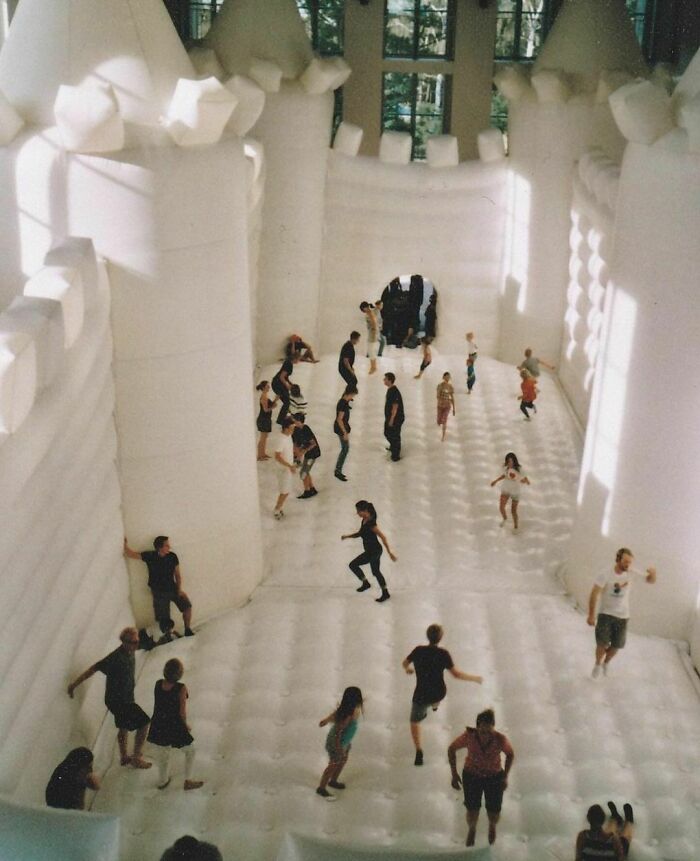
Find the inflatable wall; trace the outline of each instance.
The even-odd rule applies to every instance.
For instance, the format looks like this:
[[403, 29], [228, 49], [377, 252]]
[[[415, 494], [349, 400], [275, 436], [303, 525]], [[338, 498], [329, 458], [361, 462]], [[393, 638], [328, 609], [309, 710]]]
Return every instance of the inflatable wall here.
[[91, 241], [73, 239], [49, 253], [45, 265], [25, 285], [24, 290], [0, 316], [0, 472], [2, 476], [0, 558], [6, 621], [0, 633], [0, 764], [0, 792], [22, 800], [40, 801], [51, 771], [71, 746], [94, 743], [105, 712], [99, 686], [88, 686], [74, 702], [64, 692], [68, 680], [104, 654], [120, 629], [132, 621], [128, 579], [121, 549], [123, 531], [119, 483], [115, 463], [117, 444], [113, 414], [112, 340], [109, 323], [110, 292], [104, 267], [98, 269]]
[[498, 288], [503, 247], [505, 161], [487, 163], [476, 161], [438, 169], [425, 164], [394, 164], [370, 157], [351, 157], [335, 151], [331, 155], [326, 200], [326, 222], [321, 275], [322, 290], [321, 345], [323, 352], [337, 352], [353, 328], [365, 334], [364, 321], [359, 311], [360, 300], [377, 300], [392, 277], [418, 273], [433, 282], [438, 294], [438, 343], [441, 352], [463, 353], [465, 331], [475, 330], [480, 348], [487, 353], [494, 352], [498, 338]]
[[594, 572], [613, 559], [616, 548], [624, 544], [634, 551], [641, 569], [655, 563], [660, 572], [655, 587], [638, 586], [634, 595], [632, 623], [634, 630], [687, 640], [696, 621], [699, 583], [692, 515], [700, 508], [700, 496], [693, 476], [695, 455], [700, 439], [700, 401], [694, 395], [693, 370], [700, 359], [698, 283], [700, 219], [700, 114], [696, 103], [700, 88], [700, 60], [696, 58], [671, 98], [665, 90], [643, 80], [619, 89], [610, 99], [617, 121], [628, 140], [621, 171], [613, 252], [605, 309], [605, 328], [594, 386], [579, 491], [579, 508], [566, 569], [567, 583], [580, 602], [586, 602]]

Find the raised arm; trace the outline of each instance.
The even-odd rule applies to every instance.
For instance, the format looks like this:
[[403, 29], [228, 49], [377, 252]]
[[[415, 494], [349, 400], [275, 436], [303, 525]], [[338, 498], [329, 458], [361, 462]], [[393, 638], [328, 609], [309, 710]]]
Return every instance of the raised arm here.
[[139, 552], [135, 551], [128, 546], [127, 538], [124, 536], [124, 554], [126, 558], [141, 560], [141, 555]]

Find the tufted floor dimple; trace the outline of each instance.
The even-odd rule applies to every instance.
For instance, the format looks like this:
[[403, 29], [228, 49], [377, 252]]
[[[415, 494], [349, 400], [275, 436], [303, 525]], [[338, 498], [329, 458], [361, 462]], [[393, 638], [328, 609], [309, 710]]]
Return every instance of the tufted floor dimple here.
[[[207, 781], [202, 791], [182, 792], [182, 761], [174, 754], [174, 779], [167, 791], [156, 790], [157, 774], [110, 767], [93, 809], [121, 814], [123, 861], [153, 860], [182, 833], [193, 833], [219, 845], [227, 861], [273, 861], [287, 831], [334, 845], [391, 847], [420, 854], [453, 853], [463, 847], [465, 824], [461, 795], [451, 789], [446, 747], [486, 705], [495, 707], [498, 727], [509, 736], [517, 754], [492, 857], [512, 861], [569, 860], [586, 808], [593, 802], [632, 801], [639, 824], [630, 859], [696, 861], [700, 856], [700, 704], [674, 643], [632, 635], [608, 679], [590, 680], [594, 638], [582, 614], [572, 607], [555, 575], [564, 558], [574, 513], [580, 446], [577, 430], [551, 377], [542, 380], [538, 415], [527, 424], [517, 409], [518, 376], [512, 367], [480, 357], [474, 394], [465, 395], [462, 358], [437, 356], [421, 381], [412, 380], [420, 358], [412, 351], [395, 352], [380, 362], [382, 370], [394, 370], [405, 401], [404, 458], [395, 464], [387, 460], [382, 433], [384, 392], [381, 372], [370, 378], [361, 359], [359, 395], [354, 403], [346, 485], [332, 478], [338, 445], [331, 426], [340, 387], [334, 359], [295, 368], [323, 454], [312, 473], [320, 494], [302, 502], [290, 495], [283, 522], [272, 519], [276, 490], [273, 461], [259, 465], [267, 574], [249, 604], [202, 625], [194, 639], [179, 641], [149, 654], [138, 683], [138, 700], [149, 709], [154, 682], [168, 657], [181, 657], [190, 694], [189, 716], [198, 749], [196, 774]], [[423, 725], [425, 766], [414, 768], [408, 720], [414, 678], [404, 675], [400, 662], [436, 620], [446, 628], [444, 644], [460, 669], [485, 676], [482, 687], [448, 678], [448, 697]], [[343, 777], [348, 786], [333, 805], [313, 793], [323, 767], [325, 731], [317, 726], [349, 684], [362, 687], [366, 710]], [[388, 603], [376, 605], [377, 588], [358, 596], [347, 562], [361, 551], [360, 541], [340, 541], [340, 534], [358, 529], [354, 503], [360, 498], [371, 500], [399, 561], [381, 560], [392, 596]], [[522, 494], [520, 535], [499, 526], [498, 491], [490, 487], [508, 451], [515, 451], [533, 485]], [[449, 420], [447, 442], [441, 443], [435, 421], [435, 387], [444, 369], [453, 372], [458, 414]], [[480, 823], [477, 848], [486, 845], [486, 821]]]

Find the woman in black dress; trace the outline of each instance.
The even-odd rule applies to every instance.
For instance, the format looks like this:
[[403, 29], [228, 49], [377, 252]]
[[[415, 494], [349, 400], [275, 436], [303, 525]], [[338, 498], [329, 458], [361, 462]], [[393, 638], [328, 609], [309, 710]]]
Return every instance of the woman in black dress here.
[[380, 539], [393, 562], [398, 558], [392, 552], [385, 536], [377, 526], [377, 514], [373, 504], [365, 500], [361, 500], [356, 503], [356, 511], [362, 522], [358, 532], [341, 536], [341, 540], [360, 537], [362, 539], [364, 552], [358, 556], [349, 563], [350, 570], [361, 580], [361, 586], [355, 591], [362, 592], [370, 588], [370, 584], [360, 566], [369, 564], [373, 575], [381, 587], [381, 596], [376, 601], [380, 603], [389, 599], [390, 595], [386, 586], [386, 582], [380, 570], [380, 559], [383, 552]]
[[257, 450], [257, 461], [263, 461], [271, 458], [266, 452], [266, 445], [267, 437], [272, 430], [272, 410], [277, 403], [277, 399], [270, 400], [269, 396], [270, 388], [270, 384], [267, 380], [263, 380], [255, 388], [260, 392], [259, 403], [260, 407], [256, 422], [257, 429], [260, 433]]
[[148, 741], [161, 749], [156, 756], [159, 770], [159, 789], [164, 789], [170, 784], [170, 748], [185, 749], [185, 773], [184, 790], [200, 789], [204, 782], [190, 779], [195, 753], [192, 736], [186, 718], [186, 704], [188, 693], [186, 686], [179, 681], [185, 672], [181, 660], [173, 658], [166, 662], [163, 673], [164, 678], [156, 682], [154, 689], [154, 712], [151, 720]]
[[93, 763], [93, 754], [87, 747], [79, 747], [72, 750], [54, 771], [46, 788], [45, 794], [46, 804], [55, 808], [79, 810], [84, 810], [85, 789], [99, 790], [100, 784], [97, 775], [92, 771]]

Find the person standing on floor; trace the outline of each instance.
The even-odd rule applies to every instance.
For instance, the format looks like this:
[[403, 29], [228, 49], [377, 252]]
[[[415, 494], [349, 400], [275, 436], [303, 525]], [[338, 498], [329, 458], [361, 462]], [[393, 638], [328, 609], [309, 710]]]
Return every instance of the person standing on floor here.
[[260, 406], [256, 424], [257, 429], [260, 433], [257, 449], [257, 461], [263, 461], [271, 458], [266, 452], [266, 446], [267, 438], [272, 429], [272, 410], [277, 402], [277, 398], [271, 401], [269, 397], [270, 388], [270, 384], [267, 380], [263, 380], [255, 388], [260, 392], [259, 401]]
[[381, 589], [381, 596], [375, 600], [380, 604], [390, 598], [385, 579], [380, 570], [380, 562], [383, 551], [380, 540], [388, 552], [390, 559], [395, 562], [397, 558], [390, 549], [386, 536], [382, 533], [377, 524], [377, 513], [372, 503], [365, 500], [361, 500], [356, 503], [356, 511], [361, 520], [361, 525], [358, 532], [340, 536], [342, 540], [361, 537], [363, 544], [363, 552], [349, 563], [349, 568], [361, 582], [360, 587], [355, 591], [362, 592], [371, 588], [369, 582], [365, 576], [361, 566], [369, 564], [372, 573]]
[[428, 305], [425, 312], [425, 336], [434, 339], [436, 336], [437, 314], [437, 294], [434, 289], [428, 301]]
[[499, 509], [502, 518], [500, 526], [504, 526], [507, 520], [507, 501], [511, 499], [511, 511], [515, 532], [519, 527], [518, 510], [521, 490], [520, 485], [524, 484], [530, 485], [529, 479], [522, 474], [522, 468], [514, 452], [508, 452], [505, 457], [502, 474], [491, 482], [491, 488], [501, 481], [504, 482], [500, 490]]
[[444, 372], [442, 381], [437, 387], [437, 426], [442, 428], [442, 433], [441, 440], [445, 441], [447, 422], [450, 412], [455, 415], [454, 389], [451, 383], [451, 377], [449, 372]]
[[47, 806], [60, 809], [85, 810], [85, 792], [87, 788], [96, 791], [101, 787], [98, 776], [93, 772], [93, 754], [91, 750], [85, 747], [79, 747], [70, 751], [63, 761], [54, 770], [45, 791], [45, 798]]
[[419, 372], [414, 378], [419, 380], [423, 373], [432, 362], [432, 354], [430, 345], [432, 340], [431, 338], [427, 336], [421, 339], [422, 349], [422, 361], [419, 370]]
[[[476, 727], [469, 727], [451, 743], [448, 749], [448, 759], [452, 774], [452, 787], [456, 789], [463, 788], [468, 828], [466, 847], [474, 845], [483, 794], [489, 822], [488, 841], [492, 845], [496, 839], [496, 827], [500, 817], [503, 796], [508, 784], [508, 775], [514, 760], [514, 750], [506, 736], [495, 730], [495, 717], [492, 709], [487, 709], [477, 716]], [[467, 750], [461, 781], [456, 768], [456, 751], [463, 748]], [[501, 764], [501, 754], [505, 755], [505, 763]]]
[[[113, 716], [118, 732], [118, 743], [121, 766], [129, 765], [138, 769], [149, 769], [153, 763], [144, 760], [142, 753], [150, 721], [148, 715], [134, 702], [135, 674], [135, 662], [134, 655], [139, 645], [139, 636], [136, 628], [128, 627], [120, 632], [120, 646], [108, 655], [85, 671], [69, 684], [67, 690], [68, 695], [73, 699], [75, 689], [98, 671], [106, 675], [105, 698], [105, 705]], [[127, 749], [128, 733], [136, 730], [133, 755], [128, 755]]]
[[291, 417], [286, 417], [281, 429], [277, 436], [275, 448], [275, 455], [278, 483], [278, 495], [275, 507], [273, 512], [275, 519], [280, 520], [284, 515], [283, 507], [292, 487], [292, 478], [297, 469], [294, 462], [292, 433], [296, 424]]
[[177, 555], [171, 550], [168, 537], [162, 535], [156, 537], [153, 542], [154, 550], [140, 552], [132, 550], [124, 537], [124, 555], [128, 558], [145, 562], [148, 570], [148, 585], [152, 593], [154, 615], [163, 634], [167, 634], [174, 626], [170, 617], [170, 603], [174, 603], [182, 614], [185, 636], [194, 636], [191, 625], [192, 619], [192, 605], [189, 598], [182, 588], [182, 579]]
[[343, 395], [339, 400], [336, 406], [336, 416], [333, 428], [334, 432], [338, 435], [340, 446], [340, 451], [336, 463], [334, 474], [337, 479], [343, 481], [348, 481], [342, 470], [348, 453], [350, 448], [349, 441], [351, 429], [349, 420], [351, 408], [350, 404], [357, 394], [357, 389], [355, 385], [348, 384]]
[[469, 356], [466, 360], [466, 371], [467, 393], [470, 395], [476, 382], [475, 365], [475, 360]]
[[[592, 673], [593, 678], [599, 677], [601, 673], [607, 675], [609, 664], [620, 649], [625, 647], [627, 623], [630, 615], [630, 592], [633, 581], [644, 578], [648, 584], [656, 583], [657, 573], [655, 567], [648, 567], [644, 573], [632, 567], [633, 553], [624, 547], [617, 550], [614, 567], [603, 571], [595, 580], [589, 599], [588, 625], [595, 626], [596, 650], [595, 664]], [[600, 611], [596, 621], [596, 606], [600, 596]]]
[[364, 301], [359, 306], [366, 318], [367, 334], [367, 356], [370, 360], [370, 366], [369, 375], [374, 374], [377, 369], [376, 364], [379, 334], [377, 321], [374, 309], [368, 302]]
[[416, 646], [401, 664], [407, 674], [416, 674], [416, 685], [413, 696], [410, 717], [410, 730], [415, 749], [414, 765], [419, 766], [423, 765], [423, 751], [421, 745], [421, 722], [427, 717], [428, 707], [435, 711], [447, 692], [443, 676], [444, 671], [448, 670], [454, 678], [481, 684], [483, 680], [481, 676], [464, 673], [455, 667], [449, 652], [438, 645], [444, 634], [443, 628], [437, 624], [431, 624], [427, 629], [426, 634], [429, 645]]
[[359, 342], [361, 335], [356, 331], [351, 331], [349, 340], [344, 343], [339, 354], [338, 367], [338, 372], [344, 380], [347, 385], [352, 385], [357, 386], [357, 377], [354, 368], [355, 356], [356, 358], [355, 345]]
[[385, 412], [384, 435], [389, 444], [392, 461], [399, 461], [401, 457], [401, 432], [405, 417], [402, 395], [395, 384], [395, 375], [390, 372], [384, 375], [384, 383], [387, 388], [385, 404]]
[[536, 408], [534, 402], [537, 396], [537, 389], [535, 380], [526, 369], [520, 370], [521, 382], [521, 394], [517, 396], [520, 401], [520, 409], [523, 413], [526, 421], [532, 421], [527, 409], [533, 409], [536, 413]]
[[293, 415], [295, 425], [292, 435], [295, 457], [301, 461], [299, 476], [303, 483], [304, 490], [298, 499], [308, 499], [318, 494], [310, 474], [314, 464], [321, 454], [318, 442], [312, 430], [305, 422], [305, 417], [303, 413], [297, 413]]
[[171, 748], [184, 749], [185, 757], [185, 771], [184, 790], [194, 790], [204, 785], [202, 780], [193, 780], [191, 776], [195, 755], [195, 749], [187, 720], [186, 709], [188, 694], [187, 687], [180, 681], [184, 673], [184, 666], [180, 660], [173, 658], [166, 662], [163, 672], [163, 678], [157, 681], [154, 688], [154, 709], [147, 741], [159, 748], [156, 758], [159, 774], [158, 789], [164, 790], [171, 782], [170, 771], [170, 756]]
[[293, 372], [294, 366], [299, 360], [298, 355], [295, 353], [285, 358], [279, 370], [272, 380], [272, 388], [282, 405], [277, 416], [276, 423], [281, 426], [288, 413], [289, 409], [290, 390], [292, 384], [290, 378]]
[[341, 772], [347, 762], [353, 739], [357, 731], [359, 719], [363, 711], [363, 699], [361, 691], [358, 687], [347, 687], [344, 692], [339, 706], [319, 723], [320, 728], [332, 723], [326, 739], [325, 747], [329, 757], [329, 762], [321, 777], [316, 793], [328, 801], [335, 801], [336, 797], [327, 791], [326, 786], [339, 790], [345, 789], [345, 784], [338, 781]]
[[477, 358], [478, 352], [478, 347], [474, 340], [474, 332], [467, 332], [465, 337], [467, 344], [467, 357], [473, 359], [475, 364]]
[[374, 306], [374, 315], [376, 320], [378, 336], [378, 349], [377, 356], [381, 357], [387, 341], [384, 331], [383, 313], [383, 303], [380, 299], [375, 301]]

